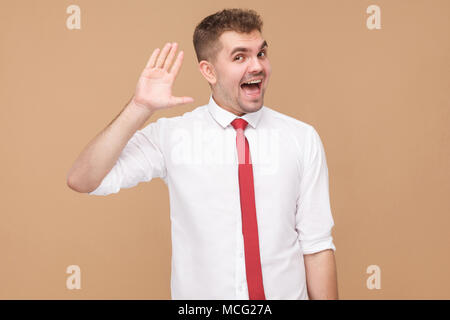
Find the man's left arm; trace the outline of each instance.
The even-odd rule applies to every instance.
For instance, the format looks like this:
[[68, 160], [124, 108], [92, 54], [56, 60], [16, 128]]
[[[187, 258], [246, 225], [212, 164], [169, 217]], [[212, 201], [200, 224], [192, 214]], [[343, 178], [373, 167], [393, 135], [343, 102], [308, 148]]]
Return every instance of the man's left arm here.
[[338, 299], [337, 276], [334, 252], [332, 249], [328, 249], [318, 252], [304, 255], [304, 259], [306, 275], [307, 286], [309, 299], [314, 300]]
[[313, 127], [310, 127], [309, 133], [306, 137], [305, 147], [303, 150], [303, 171], [301, 177], [301, 183], [297, 201], [296, 224], [304, 259], [306, 278], [308, 293], [310, 299], [338, 299], [336, 266], [334, 252], [335, 248], [331, 232], [334, 222], [331, 211], [329, 195], [328, 174], [325, 151], [319, 135]]

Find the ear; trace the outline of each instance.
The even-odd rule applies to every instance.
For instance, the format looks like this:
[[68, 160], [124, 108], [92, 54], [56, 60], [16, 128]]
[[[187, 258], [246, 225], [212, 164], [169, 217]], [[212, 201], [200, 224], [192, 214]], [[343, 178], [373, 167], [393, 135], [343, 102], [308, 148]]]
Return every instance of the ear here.
[[204, 78], [211, 84], [209, 85], [214, 85], [217, 81], [216, 73], [213, 65], [207, 61], [206, 60], [202, 60], [199, 64], [199, 69]]

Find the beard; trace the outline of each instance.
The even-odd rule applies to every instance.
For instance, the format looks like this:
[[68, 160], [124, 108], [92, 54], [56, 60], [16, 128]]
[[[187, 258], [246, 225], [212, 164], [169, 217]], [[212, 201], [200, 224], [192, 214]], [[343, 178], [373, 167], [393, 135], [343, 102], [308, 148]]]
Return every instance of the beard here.
[[261, 109], [263, 105], [264, 101], [264, 96], [265, 92], [264, 88], [260, 88], [261, 92], [259, 96], [254, 98], [249, 97], [244, 95], [246, 94], [241, 90], [240, 90], [239, 94], [237, 99], [236, 99], [240, 109], [242, 110], [242, 112], [248, 113], [255, 112]]
[[230, 90], [228, 90], [218, 81], [213, 89], [213, 96], [216, 103], [220, 106], [226, 110], [236, 114], [241, 113], [250, 113], [255, 112], [261, 109], [263, 105], [265, 90], [265, 88], [261, 87], [261, 92], [259, 96], [255, 98], [247, 97], [244, 92], [239, 85], [237, 93], [235, 87]]

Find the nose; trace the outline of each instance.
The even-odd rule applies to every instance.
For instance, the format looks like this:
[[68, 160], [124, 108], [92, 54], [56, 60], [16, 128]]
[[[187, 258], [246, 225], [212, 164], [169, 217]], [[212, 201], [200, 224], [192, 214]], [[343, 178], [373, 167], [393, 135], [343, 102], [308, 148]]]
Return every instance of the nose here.
[[262, 71], [263, 69], [262, 65], [258, 58], [258, 57], [251, 59], [250, 63], [249, 64], [249, 73], [257, 73]]

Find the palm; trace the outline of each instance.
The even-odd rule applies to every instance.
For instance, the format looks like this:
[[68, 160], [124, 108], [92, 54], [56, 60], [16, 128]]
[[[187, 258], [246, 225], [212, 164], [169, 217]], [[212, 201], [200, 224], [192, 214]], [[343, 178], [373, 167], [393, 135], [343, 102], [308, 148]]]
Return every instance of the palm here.
[[168, 107], [171, 105], [173, 77], [166, 70], [154, 68], [150, 69], [146, 68], [143, 72], [139, 79], [136, 90], [136, 95], [139, 99], [144, 101], [151, 102], [151, 105], [158, 106], [161, 108]]
[[139, 78], [135, 94], [134, 99], [137, 104], [145, 106], [152, 109], [159, 109], [171, 107], [175, 105], [192, 102], [194, 100], [189, 97], [176, 97], [172, 96], [172, 87], [177, 74], [181, 66], [183, 56], [182, 51], [179, 54], [171, 69], [169, 69], [175, 55], [177, 44], [171, 46], [166, 44], [157, 60], [157, 56], [159, 49], [155, 49], [145, 68]]

